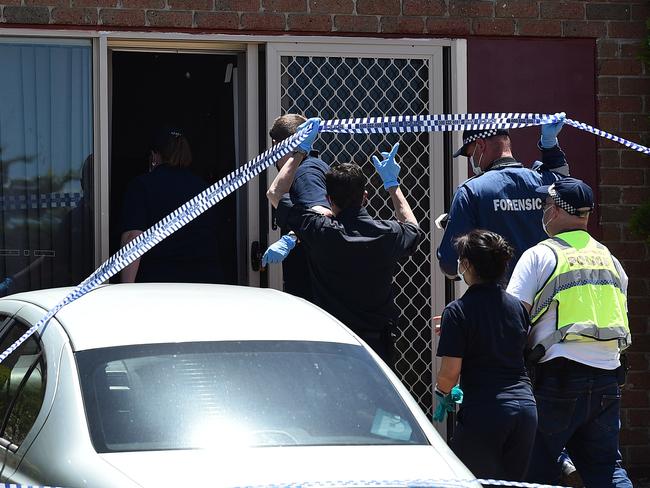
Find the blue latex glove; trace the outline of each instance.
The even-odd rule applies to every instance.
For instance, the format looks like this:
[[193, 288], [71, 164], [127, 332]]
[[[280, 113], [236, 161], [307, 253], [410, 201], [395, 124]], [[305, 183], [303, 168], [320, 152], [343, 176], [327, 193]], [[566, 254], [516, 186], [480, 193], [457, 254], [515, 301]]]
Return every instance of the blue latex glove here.
[[265, 252], [262, 258], [262, 266], [265, 267], [269, 263], [280, 263], [287, 257], [296, 244], [296, 239], [288, 235], [284, 235], [277, 241], [269, 246], [269, 247]]
[[392, 148], [390, 152], [381, 152], [383, 159], [380, 161], [376, 156], [372, 155], [372, 161], [384, 184], [384, 188], [388, 189], [399, 185], [398, 178], [400, 170], [400, 166], [394, 161], [399, 147], [399, 143], [396, 143]]
[[303, 123], [297, 128], [297, 133], [304, 129], [308, 130], [307, 136], [297, 147], [308, 154], [312, 150], [312, 145], [318, 133], [320, 125], [320, 119], [316, 117], [309, 119]]
[[0, 284], [0, 296], [4, 296], [10, 293], [13, 286], [14, 280], [10, 277], [6, 277]]
[[455, 405], [462, 403], [463, 397], [463, 392], [460, 387], [456, 384], [448, 395], [444, 395], [436, 389], [435, 392], [436, 401], [437, 405], [434, 413], [433, 420], [437, 422], [441, 422], [445, 420], [447, 412], [455, 412]]
[[564, 112], [554, 114], [561, 118], [558, 122], [547, 124], [541, 125], [541, 136], [540, 143], [541, 147], [546, 149], [551, 148], [558, 145], [558, 141], [557, 136], [561, 130], [566, 116]]

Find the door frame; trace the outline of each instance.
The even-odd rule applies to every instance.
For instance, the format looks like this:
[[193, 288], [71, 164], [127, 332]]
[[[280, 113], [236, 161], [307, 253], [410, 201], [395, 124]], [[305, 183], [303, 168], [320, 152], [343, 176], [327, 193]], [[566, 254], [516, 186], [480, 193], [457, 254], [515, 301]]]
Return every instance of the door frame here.
[[[97, 223], [99, 237], [99, 262], [105, 261], [109, 256], [109, 211], [111, 146], [112, 108], [112, 53], [117, 52], [132, 52], [157, 53], [235, 55], [245, 60], [244, 65], [233, 74], [234, 85], [235, 129], [235, 152], [237, 159], [235, 167], [241, 166], [258, 154], [257, 107], [250, 103], [251, 94], [257, 94], [258, 88], [257, 81], [258, 63], [256, 47], [240, 43], [202, 42], [179, 40], [105, 38], [100, 36], [99, 42], [104, 44], [99, 50], [99, 76], [100, 92], [107, 96], [98, 96], [100, 111], [99, 117], [100, 145], [103, 152], [101, 160], [109, 163], [101, 166], [99, 177], [99, 195], [96, 202], [100, 207]], [[258, 180], [254, 179], [246, 186], [245, 199], [237, 201], [236, 214], [236, 240], [238, 248], [238, 257], [237, 274], [239, 283], [251, 286], [259, 286], [259, 272], [254, 272], [249, 264], [248, 250], [254, 240], [258, 240], [259, 214]], [[242, 124], [238, 117], [243, 111], [245, 134], [241, 134]], [[246, 86], [243, 94], [239, 89], [242, 82]], [[244, 215], [245, 221], [239, 218]]]

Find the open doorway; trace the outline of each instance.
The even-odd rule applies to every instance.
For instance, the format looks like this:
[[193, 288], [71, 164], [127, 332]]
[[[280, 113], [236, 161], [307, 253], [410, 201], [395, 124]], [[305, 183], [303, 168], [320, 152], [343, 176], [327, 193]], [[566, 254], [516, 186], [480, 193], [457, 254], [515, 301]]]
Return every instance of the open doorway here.
[[[211, 184], [234, 170], [236, 166], [236, 80], [233, 74], [237, 65], [237, 55], [134, 52], [112, 52], [112, 124], [110, 176], [111, 180], [110, 203], [110, 252], [114, 253], [119, 247], [121, 228], [122, 203], [127, 186], [134, 178], [149, 171], [149, 153], [156, 130], [163, 126], [180, 128], [190, 143], [193, 158], [192, 171]], [[218, 250], [226, 283], [238, 284], [237, 213], [237, 201], [234, 193], [218, 204], [216, 210], [219, 222]]]

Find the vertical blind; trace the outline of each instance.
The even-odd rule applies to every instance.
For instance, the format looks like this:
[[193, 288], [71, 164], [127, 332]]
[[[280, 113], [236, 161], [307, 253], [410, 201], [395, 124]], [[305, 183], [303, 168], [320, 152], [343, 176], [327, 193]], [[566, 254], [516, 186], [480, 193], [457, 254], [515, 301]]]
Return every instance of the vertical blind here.
[[92, 176], [93, 172], [92, 55], [90, 41], [0, 38], [0, 64], [2, 71], [0, 78], [0, 281], [5, 280], [0, 295], [34, 289], [77, 284], [91, 272], [93, 267], [93, 245]]

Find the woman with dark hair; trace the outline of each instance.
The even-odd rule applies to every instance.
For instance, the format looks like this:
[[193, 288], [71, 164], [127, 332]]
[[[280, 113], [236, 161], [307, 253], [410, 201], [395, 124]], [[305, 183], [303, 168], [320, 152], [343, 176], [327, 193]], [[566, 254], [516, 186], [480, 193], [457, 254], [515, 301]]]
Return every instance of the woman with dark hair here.
[[[149, 158], [149, 173], [141, 175], [131, 182], [126, 192], [123, 205], [121, 245], [126, 244], [183, 204], [207, 188], [207, 183], [189, 169], [192, 163], [192, 155], [189, 143], [179, 128], [162, 128], [155, 136]], [[217, 248], [218, 223], [214, 208], [208, 210], [155, 246], [141, 258], [121, 271], [121, 282], [176, 282], [219, 283], [223, 282], [222, 271]]]
[[437, 356], [442, 358], [435, 389], [439, 402], [449, 404], [453, 395], [452, 388], [460, 381], [463, 397], [451, 445], [453, 451], [477, 477], [517, 481], [523, 479], [528, 467], [537, 425], [537, 412], [531, 384], [525, 368], [524, 355], [528, 330], [530, 326], [529, 315], [519, 300], [506, 293], [499, 284], [513, 254], [513, 249], [501, 235], [489, 231], [475, 230], [457, 238], [455, 244], [458, 254], [458, 273], [470, 287], [463, 296], [447, 305], [442, 315]]

